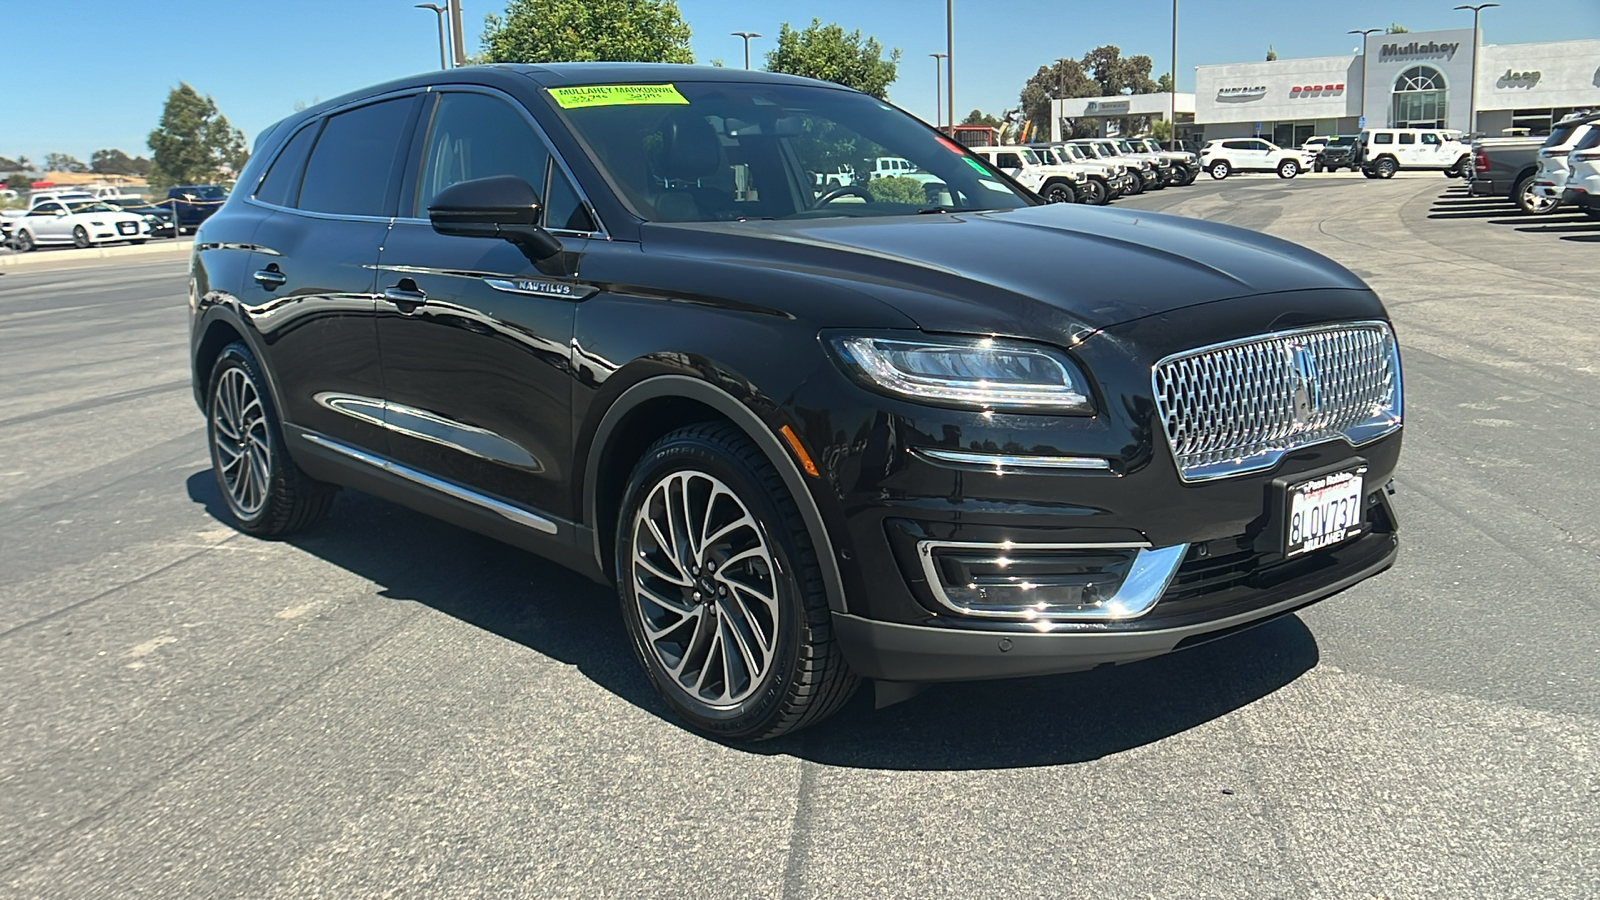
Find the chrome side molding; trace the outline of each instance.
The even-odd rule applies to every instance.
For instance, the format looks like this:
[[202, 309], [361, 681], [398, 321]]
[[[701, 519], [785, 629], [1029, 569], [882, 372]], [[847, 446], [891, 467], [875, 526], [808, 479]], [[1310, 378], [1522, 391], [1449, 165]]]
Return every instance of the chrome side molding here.
[[523, 508], [498, 500], [381, 457], [317, 434], [305, 433], [302, 437], [309, 442], [380, 470], [451, 497], [480, 507], [495, 513], [514, 523], [551, 535], [558, 534], [558, 525], [552, 521]]
[[928, 448], [916, 448], [913, 453], [937, 464], [947, 464], [968, 468], [978, 468], [999, 474], [1032, 472], [1043, 473], [1054, 471], [1111, 472], [1113, 467], [1108, 459], [1093, 457], [1016, 455]]

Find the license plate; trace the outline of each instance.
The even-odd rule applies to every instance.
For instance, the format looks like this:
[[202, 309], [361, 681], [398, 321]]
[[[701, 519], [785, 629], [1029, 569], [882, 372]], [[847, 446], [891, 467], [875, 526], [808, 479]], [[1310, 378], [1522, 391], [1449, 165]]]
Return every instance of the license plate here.
[[1363, 490], [1365, 467], [1354, 470], [1334, 473], [1289, 486], [1287, 490], [1285, 557], [1290, 558], [1334, 545], [1357, 536], [1361, 533], [1365, 494]]
[[118, 231], [125, 234], [137, 233], [137, 226], [131, 223], [127, 223], [118, 223]]

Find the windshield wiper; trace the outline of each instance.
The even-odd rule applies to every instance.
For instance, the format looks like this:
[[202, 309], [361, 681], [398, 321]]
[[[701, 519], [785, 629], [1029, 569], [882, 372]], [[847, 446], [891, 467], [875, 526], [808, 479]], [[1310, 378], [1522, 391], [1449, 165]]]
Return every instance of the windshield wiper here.
[[963, 213], [986, 211], [984, 208], [964, 208], [935, 206], [934, 207], [918, 208], [917, 215], [932, 214]]

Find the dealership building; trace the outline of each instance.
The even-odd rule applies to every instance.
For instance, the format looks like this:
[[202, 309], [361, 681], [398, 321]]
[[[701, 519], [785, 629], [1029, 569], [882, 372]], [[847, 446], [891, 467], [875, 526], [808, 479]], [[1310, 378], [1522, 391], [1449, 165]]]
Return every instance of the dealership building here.
[[[1363, 54], [1196, 67], [1195, 94], [1158, 94], [1060, 100], [1054, 102], [1057, 134], [1062, 120], [1146, 114], [1165, 119], [1175, 104], [1178, 134], [1208, 140], [1259, 135], [1281, 146], [1298, 146], [1313, 135], [1352, 134], [1364, 127], [1440, 128], [1495, 135], [1522, 128], [1534, 134], [1548, 133], [1552, 122], [1576, 109], [1600, 109], [1600, 40], [1475, 46], [1473, 29], [1367, 35]], [[1475, 61], [1477, 86], [1475, 103], [1471, 92]]]

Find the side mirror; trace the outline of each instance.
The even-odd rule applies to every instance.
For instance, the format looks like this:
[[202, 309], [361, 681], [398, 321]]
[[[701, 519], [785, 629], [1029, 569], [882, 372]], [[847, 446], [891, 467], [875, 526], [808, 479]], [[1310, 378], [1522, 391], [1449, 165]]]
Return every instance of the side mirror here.
[[63, 217], [67, 215], [68, 211], [64, 209], [60, 208], [55, 208], [52, 212], [53, 215], [59, 217]]
[[458, 183], [440, 192], [428, 207], [430, 224], [437, 233], [453, 236], [495, 238], [506, 240], [517, 246], [535, 264], [563, 251], [560, 241], [537, 224], [542, 210], [542, 203], [535, 189], [519, 176], [501, 175]]

